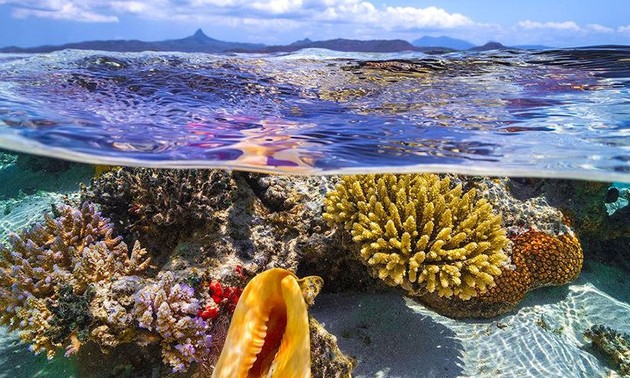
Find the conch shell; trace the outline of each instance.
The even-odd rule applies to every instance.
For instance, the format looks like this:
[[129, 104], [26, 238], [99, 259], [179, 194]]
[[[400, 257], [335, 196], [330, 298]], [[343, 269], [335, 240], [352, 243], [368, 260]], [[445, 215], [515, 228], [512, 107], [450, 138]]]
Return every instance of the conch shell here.
[[290, 271], [278, 268], [274, 268], [259, 274], [250, 281], [242, 293], [233, 315], [225, 343], [212, 375], [213, 378], [267, 377], [288, 377], [303, 378], [311, 376], [310, 342], [309, 324], [307, 309], [323, 284], [321, 277], [311, 276], [300, 280]]

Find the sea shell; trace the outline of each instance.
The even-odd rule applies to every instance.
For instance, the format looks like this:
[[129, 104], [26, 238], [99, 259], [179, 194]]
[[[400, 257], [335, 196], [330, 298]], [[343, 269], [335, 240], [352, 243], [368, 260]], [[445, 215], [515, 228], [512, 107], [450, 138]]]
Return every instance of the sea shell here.
[[250, 281], [244, 290], [234, 312], [223, 349], [215, 368], [212, 377], [217, 378], [261, 377], [311, 377], [310, 339], [306, 297], [312, 300], [319, 290], [323, 281], [318, 277], [307, 277], [300, 280], [291, 272], [277, 267], [259, 274]]

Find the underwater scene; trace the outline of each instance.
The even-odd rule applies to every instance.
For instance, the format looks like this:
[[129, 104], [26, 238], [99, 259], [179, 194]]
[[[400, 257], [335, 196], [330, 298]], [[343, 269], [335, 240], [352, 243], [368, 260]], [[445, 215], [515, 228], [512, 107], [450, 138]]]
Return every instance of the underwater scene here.
[[126, 53], [68, 50], [39, 54], [0, 53], [0, 377], [630, 377], [630, 48], [608, 47], [535, 51], [511, 49], [431, 55], [420, 52], [360, 53], [313, 49], [277, 54]]

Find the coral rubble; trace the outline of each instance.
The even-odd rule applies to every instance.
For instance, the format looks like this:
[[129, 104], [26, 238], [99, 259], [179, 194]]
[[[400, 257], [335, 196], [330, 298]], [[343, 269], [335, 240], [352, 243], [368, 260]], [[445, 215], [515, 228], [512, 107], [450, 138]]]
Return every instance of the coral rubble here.
[[360, 243], [360, 259], [371, 268], [371, 272], [390, 285], [403, 287], [410, 295], [419, 295], [436, 292], [440, 297], [453, 297], [468, 299], [484, 293], [495, 285], [495, 279], [501, 272], [500, 268], [507, 260], [503, 250], [509, 242], [501, 225], [501, 217], [493, 213], [492, 206], [484, 199], [478, 199], [474, 188], [464, 193], [461, 184], [451, 188], [449, 179], [430, 174], [392, 175], [377, 175], [345, 176], [335, 190], [328, 193], [325, 202], [324, 218], [330, 226], [340, 225], [352, 235], [354, 241]]
[[618, 332], [608, 327], [600, 325], [594, 325], [584, 333], [586, 338], [590, 339], [594, 348], [608, 356], [613, 364], [622, 376], [630, 376], [630, 335]]

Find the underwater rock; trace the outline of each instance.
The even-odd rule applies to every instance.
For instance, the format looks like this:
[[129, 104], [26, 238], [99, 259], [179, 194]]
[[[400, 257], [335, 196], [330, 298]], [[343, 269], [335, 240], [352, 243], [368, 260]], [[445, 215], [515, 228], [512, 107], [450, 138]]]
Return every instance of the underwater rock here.
[[[533, 229], [549, 235], [557, 236], [572, 231], [571, 227], [567, 223], [566, 216], [557, 208], [550, 205], [544, 196], [539, 194], [532, 197], [521, 198], [514, 195], [511, 189], [513, 186], [513, 179], [507, 178], [483, 178], [477, 181], [473, 181], [474, 185], [502, 216], [502, 226], [510, 236], [518, 235]], [[464, 177], [463, 182], [472, 182]]]
[[311, 344], [311, 374], [313, 378], [351, 378], [351, 374], [357, 363], [355, 359], [347, 356], [342, 352], [338, 346], [336, 337], [328, 332], [315, 318], [309, 315], [309, 324]]
[[601, 325], [594, 325], [584, 333], [585, 337], [591, 340], [593, 348], [608, 356], [615, 367], [622, 376], [630, 376], [630, 335], [624, 333], [620, 333], [608, 327]]
[[360, 259], [369, 267], [373, 275], [383, 280], [389, 285], [403, 287], [410, 296], [436, 292], [439, 296], [466, 299], [482, 294], [495, 285], [494, 278], [501, 273], [500, 266], [506, 262], [507, 258], [503, 251], [508, 242], [504, 230], [500, 227], [501, 217], [493, 213], [492, 206], [484, 199], [477, 198], [476, 191], [472, 189], [463, 194], [462, 185], [451, 187], [449, 178], [442, 179], [433, 174], [399, 175], [373, 175], [343, 176], [340, 184], [326, 196], [324, 218], [330, 226], [340, 225], [352, 235], [352, 239], [360, 245]]
[[610, 187], [606, 193], [606, 195], [603, 201], [607, 204], [616, 202], [619, 198], [620, 192], [618, 188], [614, 187]]

